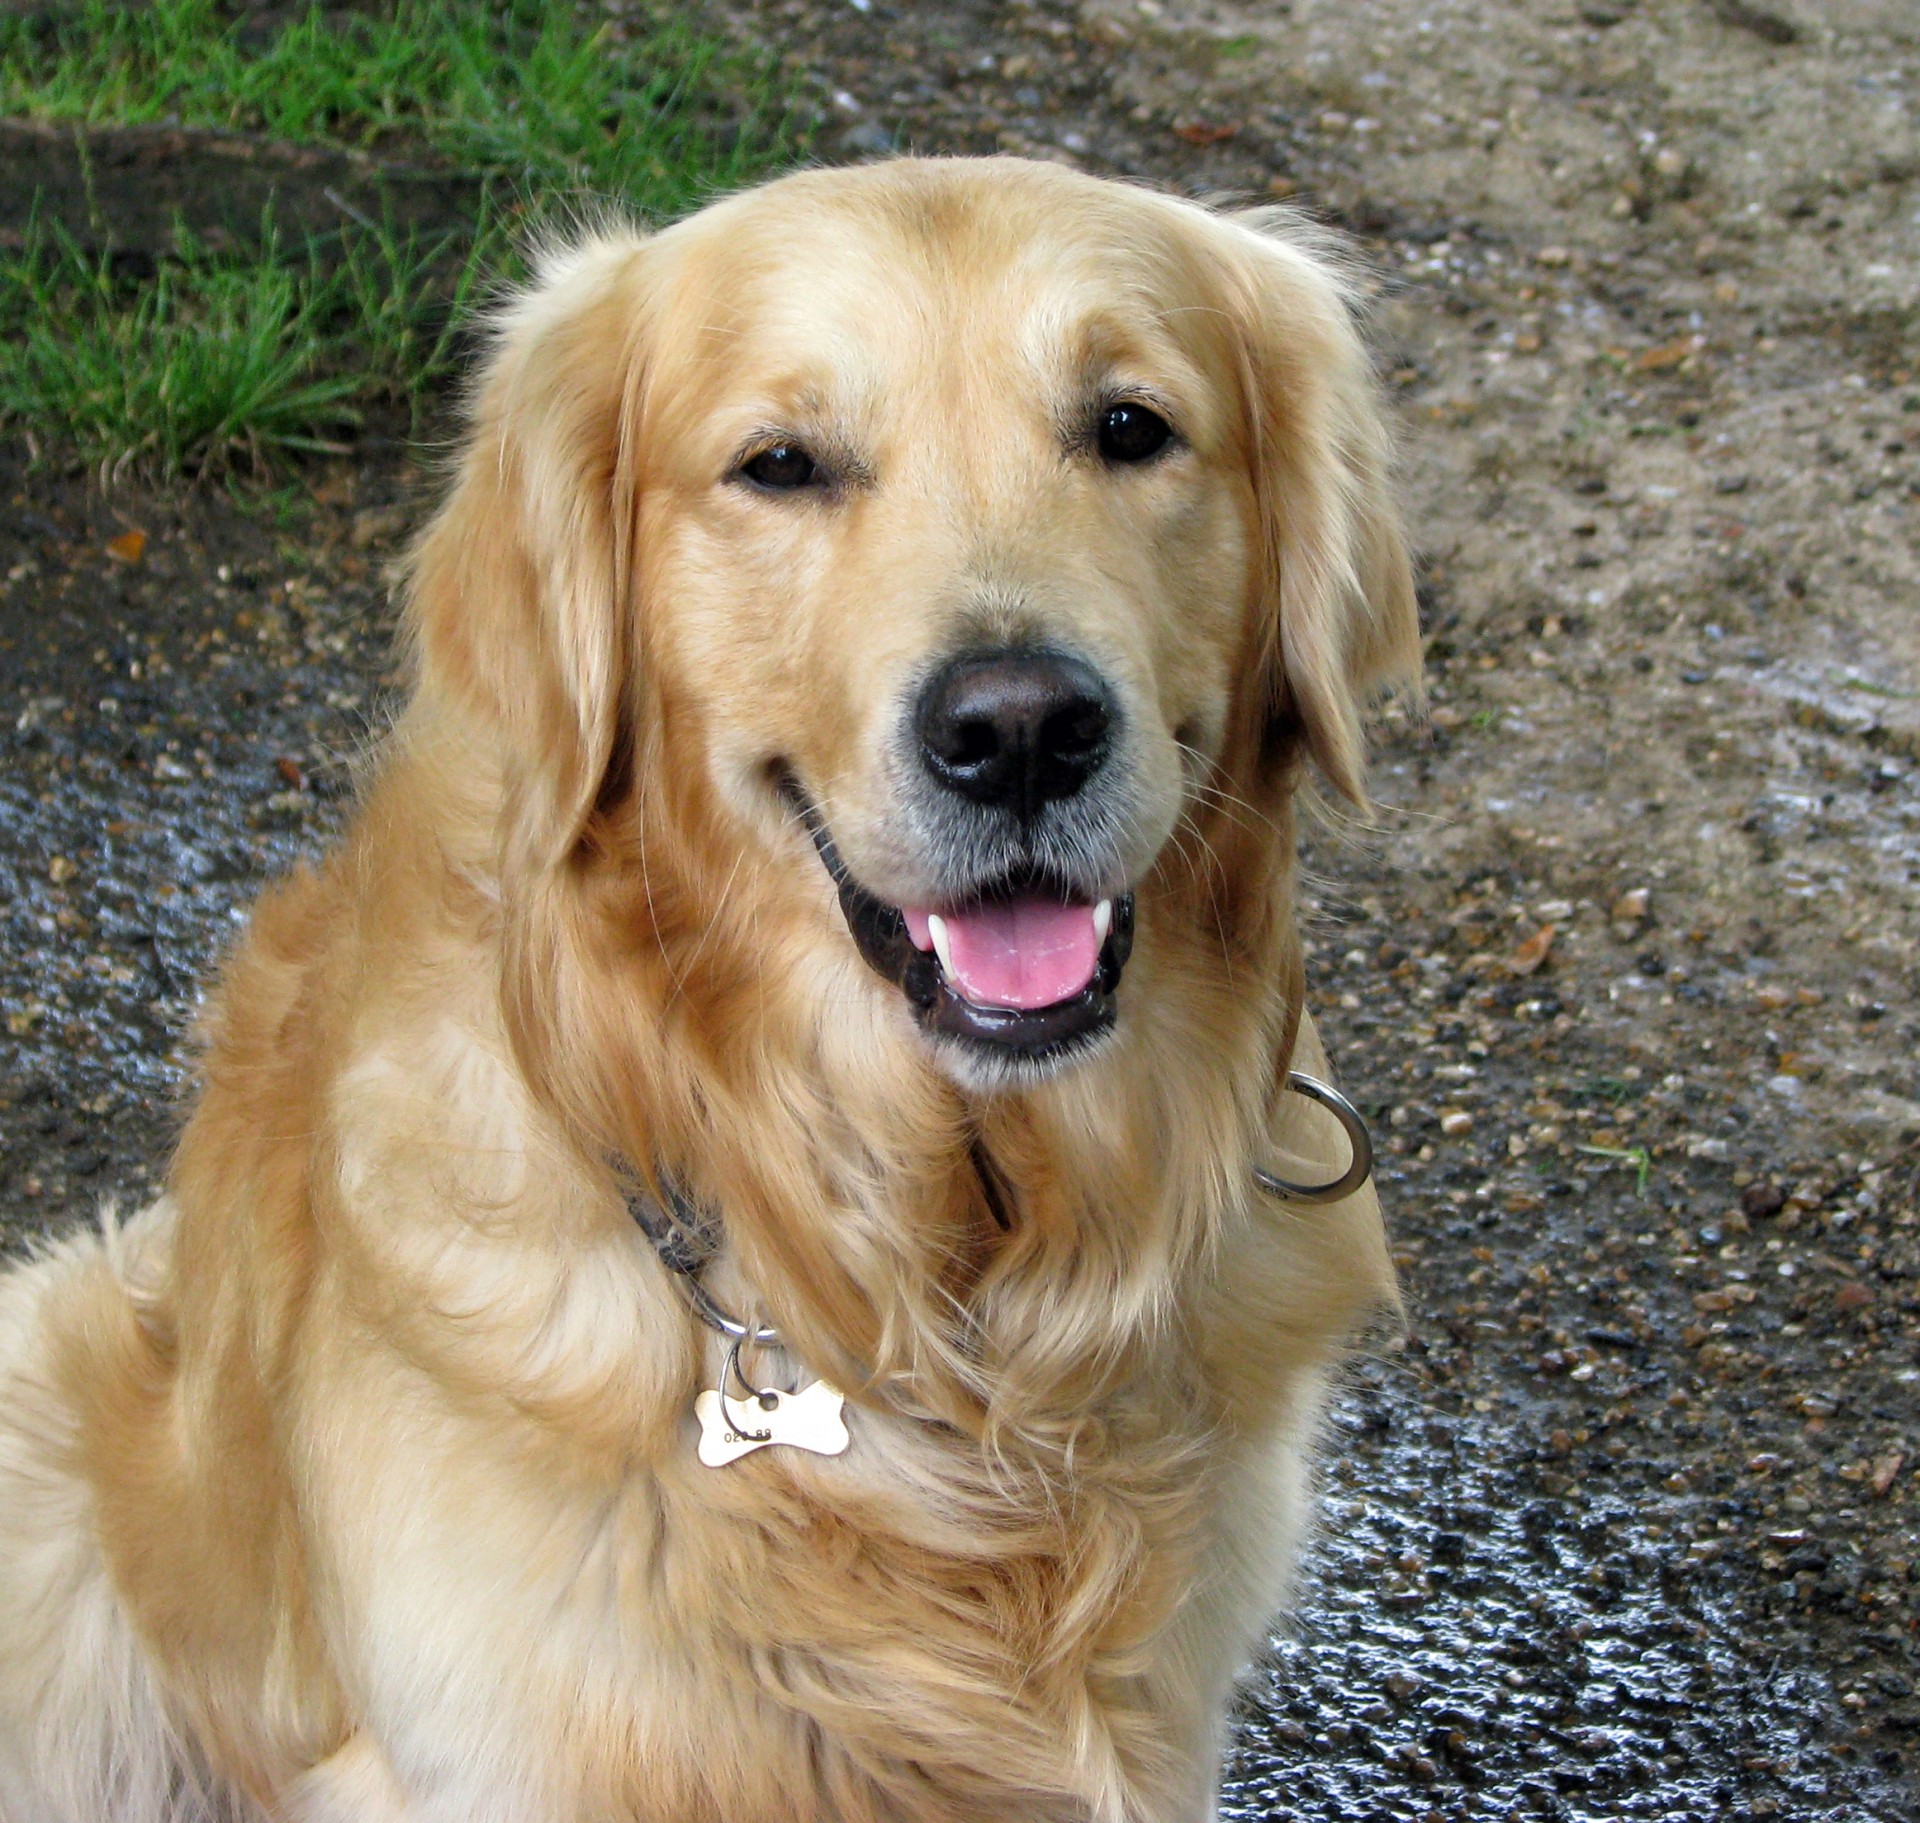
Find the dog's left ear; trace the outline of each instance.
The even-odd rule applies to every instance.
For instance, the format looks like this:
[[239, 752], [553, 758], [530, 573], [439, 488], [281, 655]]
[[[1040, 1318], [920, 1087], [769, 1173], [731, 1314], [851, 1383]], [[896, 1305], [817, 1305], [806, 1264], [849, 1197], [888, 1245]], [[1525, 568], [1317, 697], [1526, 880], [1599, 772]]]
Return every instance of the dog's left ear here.
[[636, 418], [641, 359], [643, 245], [637, 236], [610, 232], [547, 253], [529, 286], [498, 313], [493, 345], [473, 392], [469, 428], [451, 493], [412, 551], [409, 623], [421, 694], [471, 727], [487, 752], [503, 762], [513, 825], [545, 861], [570, 854], [610, 781], [627, 762], [634, 637], [633, 541], [637, 522]]
[[1420, 645], [1414, 586], [1402, 523], [1391, 489], [1389, 441], [1370, 358], [1355, 323], [1352, 288], [1332, 251], [1295, 222], [1260, 214], [1222, 221], [1236, 243], [1243, 374], [1267, 584], [1257, 663], [1265, 684], [1267, 745], [1303, 743], [1333, 787], [1355, 804], [1365, 802], [1363, 717], [1374, 696], [1419, 675]]

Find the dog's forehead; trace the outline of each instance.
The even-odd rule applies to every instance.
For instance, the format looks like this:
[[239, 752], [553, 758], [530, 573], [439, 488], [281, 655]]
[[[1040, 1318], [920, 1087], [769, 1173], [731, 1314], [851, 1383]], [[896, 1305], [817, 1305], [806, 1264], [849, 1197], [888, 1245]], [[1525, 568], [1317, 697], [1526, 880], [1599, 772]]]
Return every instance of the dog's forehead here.
[[773, 390], [802, 404], [898, 390], [908, 375], [933, 380], [957, 362], [1010, 381], [1067, 381], [1137, 367], [1173, 385], [1214, 358], [1219, 340], [1218, 288], [1201, 237], [1162, 199], [1084, 180], [1068, 189], [1003, 170], [932, 166], [876, 183], [870, 173], [814, 173], [733, 200], [681, 226], [662, 332], [717, 383], [706, 394]]

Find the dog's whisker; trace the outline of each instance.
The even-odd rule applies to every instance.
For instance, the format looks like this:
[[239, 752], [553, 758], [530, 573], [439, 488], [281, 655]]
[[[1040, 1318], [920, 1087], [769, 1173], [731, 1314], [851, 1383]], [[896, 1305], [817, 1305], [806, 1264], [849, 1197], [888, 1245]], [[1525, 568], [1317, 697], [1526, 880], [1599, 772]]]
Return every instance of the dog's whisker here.
[[1245, 798], [1218, 784], [1218, 770], [1210, 758], [1188, 744], [1176, 740], [1175, 746], [1199, 763], [1190, 783], [1193, 791], [1221, 809], [1223, 813], [1243, 812], [1242, 826], [1252, 833], [1278, 834], [1270, 816]]
[[712, 911], [692, 946], [681, 956], [679, 970], [675, 976], [675, 991], [668, 1004], [679, 998], [684, 989], [685, 983], [715, 938], [721, 922], [721, 915], [729, 909], [729, 899], [746, 857], [744, 850], [736, 856], [733, 866], [714, 899]]

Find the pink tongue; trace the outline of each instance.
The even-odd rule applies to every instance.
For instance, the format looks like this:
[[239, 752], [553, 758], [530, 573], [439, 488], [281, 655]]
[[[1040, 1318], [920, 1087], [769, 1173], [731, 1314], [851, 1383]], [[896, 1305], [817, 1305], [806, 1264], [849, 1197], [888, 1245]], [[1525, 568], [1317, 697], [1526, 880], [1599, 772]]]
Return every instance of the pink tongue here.
[[[1094, 976], [1100, 947], [1093, 925], [1093, 906], [1026, 897], [944, 914], [952, 965], [951, 982], [968, 999], [980, 1005], [1023, 1010], [1048, 1006], [1077, 996]], [[925, 912], [903, 907], [912, 940], [922, 948], [932, 947]]]

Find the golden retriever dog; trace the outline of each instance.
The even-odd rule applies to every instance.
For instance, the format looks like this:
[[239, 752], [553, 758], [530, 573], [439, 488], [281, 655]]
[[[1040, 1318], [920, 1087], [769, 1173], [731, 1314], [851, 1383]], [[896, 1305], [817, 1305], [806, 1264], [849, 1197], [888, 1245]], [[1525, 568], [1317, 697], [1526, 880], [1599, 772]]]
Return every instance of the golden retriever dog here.
[[1323, 1072], [1292, 910], [1293, 798], [1311, 769], [1357, 799], [1368, 694], [1413, 669], [1416, 621], [1371, 374], [1338, 266], [1306, 231], [1019, 161], [905, 161], [776, 181], [651, 235], [604, 229], [551, 253], [499, 319], [448, 496], [411, 554], [407, 618], [417, 680], [337, 851], [266, 893], [210, 998], [196, 1106], [158, 1203], [13, 1266], [0, 1281], [0, 1816], [8, 1823], [612, 1823], [1186, 1823], [1214, 1815], [1226, 1699], [1288, 1584], [1329, 1374], [1395, 1292], [1376, 1201], [1364, 1183], [1330, 1204], [1276, 1197], [1254, 1174], [1341, 1178], [1350, 1140], [1288, 1077]]

